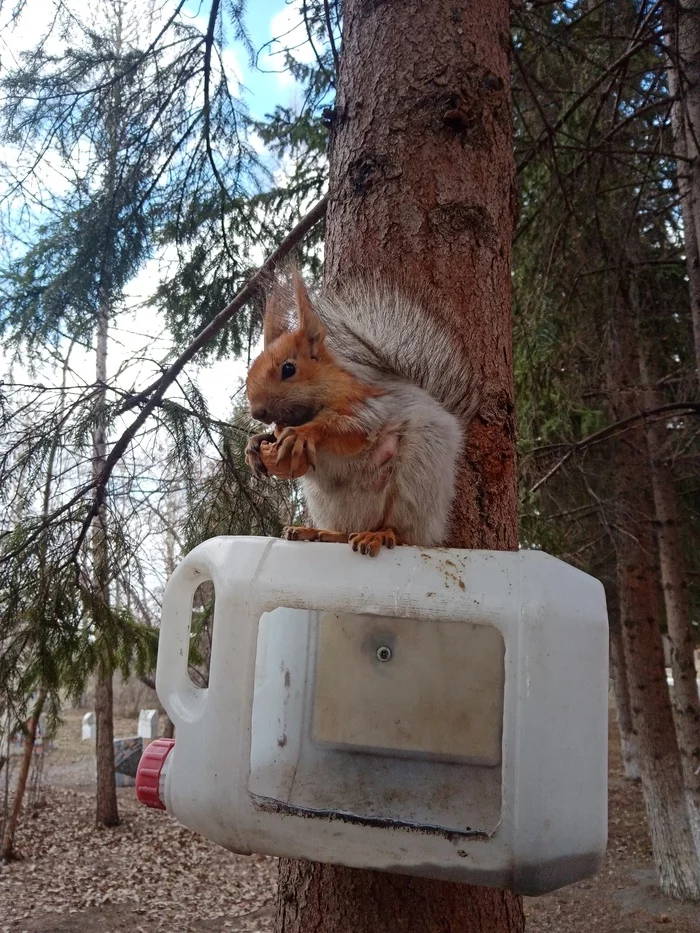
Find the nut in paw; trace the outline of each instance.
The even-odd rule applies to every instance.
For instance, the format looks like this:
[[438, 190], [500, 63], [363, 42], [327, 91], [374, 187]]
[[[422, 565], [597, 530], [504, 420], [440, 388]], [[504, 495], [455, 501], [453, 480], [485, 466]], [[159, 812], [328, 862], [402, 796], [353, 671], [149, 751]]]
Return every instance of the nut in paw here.
[[251, 437], [246, 445], [245, 458], [247, 464], [254, 474], [258, 477], [268, 475], [269, 471], [264, 461], [263, 451], [276, 441], [275, 435], [270, 434], [259, 434]]

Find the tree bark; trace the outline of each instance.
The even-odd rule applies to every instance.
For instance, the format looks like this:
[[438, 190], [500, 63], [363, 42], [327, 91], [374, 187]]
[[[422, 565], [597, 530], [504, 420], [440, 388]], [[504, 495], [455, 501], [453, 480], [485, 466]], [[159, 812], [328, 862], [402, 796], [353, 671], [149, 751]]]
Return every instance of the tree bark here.
[[97, 786], [96, 797], [96, 825], [107, 827], [119, 825], [118, 804], [117, 800], [114, 756], [113, 707], [112, 670], [101, 662], [98, 669], [95, 691], [96, 731]]
[[[463, 357], [455, 359], [455, 379], [474, 378], [484, 393], [481, 409], [468, 431], [450, 543], [456, 546], [502, 549], [517, 548], [517, 527], [510, 299], [510, 251], [515, 200], [509, 84], [509, 4], [503, 0], [483, 0], [478, 4], [455, 0], [369, 2], [348, 0], [344, 3], [343, 48], [330, 155], [330, 199], [326, 231], [325, 283], [331, 287], [365, 274], [420, 289], [431, 312], [457, 332], [462, 341]], [[276, 933], [389, 933], [417, 931], [511, 933], [525, 929], [521, 899], [510, 892], [281, 859]]]
[[39, 692], [32, 714], [27, 727], [22, 759], [13, 801], [13, 805], [6, 822], [0, 847], [0, 857], [5, 861], [10, 861], [14, 856], [14, 843], [15, 835], [20, 816], [33, 755], [38, 725], [47, 694], [46, 689], [42, 688]]
[[[611, 525], [616, 554], [621, 628], [627, 672], [633, 726], [638, 738], [640, 771], [653, 851], [662, 889], [668, 896], [684, 900], [700, 900], [700, 867], [690, 826], [690, 817], [666, 678], [661, 637], [658, 577], [652, 528], [653, 504], [649, 487], [649, 469], [644, 425], [639, 423], [627, 431], [613, 449], [613, 474], [615, 509]], [[629, 303], [623, 297], [616, 306], [606, 350], [606, 365], [611, 414], [617, 421], [641, 410], [641, 380], [637, 352], [638, 342], [637, 323]]]
[[423, 933], [486, 933], [490, 931], [525, 931], [520, 899], [505, 891], [491, 888], [475, 888], [463, 885], [299, 861], [283, 859], [280, 863], [280, 884], [282, 888], [277, 910], [276, 930], [322, 933], [395, 933], [414, 930]]
[[610, 668], [615, 700], [616, 715], [621, 744], [621, 748], [625, 777], [633, 781], [640, 780], [638, 739], [634, 727], [630, 703], [626, 661], [619, 617], [615, 619], [610, 613]]
[[[96, 825], [101, 826], [113, 826], [119, 823], [114, 757], [112, 664], [105, 646], [98, 665], [95, 693], [97, 781], [96, 802]], [[103, 503], [95, 520], [92, 537], [93, 569], [96, 599], [103, 612], [107, 611], [109, 604], [109, 562], [106, 507]], [[96, 383], [106, 388], [107, 370], [107, 349], [109, 318], [108, 302], [105, 298], [99, 308], [96, 353]], [[104, 388], [96, 404], [97, 420], [93, 432], [93, 471], [97, 476], [103, 467], [107, 456], [106, 428], [104, 415], [105, 393]], [[106, 619], [102, 619], [99, 625], [104, 626]]]
[[669, 91], [674, 100], [671, 111], [674, 148], [677, 158], [677, 178], [681, 205], [697, 372], [700, 383], [700, 2], [696, 0], [667, 0], [664, 4], [664, 25], [667, 31], [667, 65]]
[[[119, 824], [114, 755], [113, 708], [113, 664], [107, 638], [103, 638], [102, 652], [98, 663], [95, 696], [97, 776], [96, 809], [96, 825], [110, 827]], [[100, 389], [95, 398], [96, 421], [93, 430], [93, 477], [98, 478], [105, 468], [108, 454], [106, 415], [107, 365], [109, 327], [113, 298], [115, 241], [108, 223], [105, 233], [99, 288], [99, 306], [97, 310], [96, 359], [96, 384]], [[110, 599], [110, 577], [107, 508], [103, 500], [92, 529], [93, 577], [95, 603], [102, 618], [98, 620], [98, 629], [107, 630]], [[117, 181], [122, 113], [121, 85], [117, 80], [112, 87], [109, 108], [105, 118], [106, 144], [106, 161], [105, 192], [110, 211], [114, 208], [114, 192]], [[113, 6], [113, 36], [115, 61], [122, 53], [123, 5], [120, 1]]]
[[[671, 647], [670, 658], [674, 685], [671, 691], [673, 715], [688, 801], [691, 824], [697, 852], [700, 856], [700, 702], [694, 655], [694, 643], [690, 607], [690, 598], [681, 539], [681, 525], [672, 473], [665, 457], [667, 446], [667, 430], [662, 421], [650, 421], [645, 424], [656, 522], [656, 533], [668, 635]], [[644, 405], [651, 407], [660, 405], [664, 401], [660, 394], [648, 388], [644, 391]], [[646, 367], [642, 365], [644, 384], [648, 386]]]

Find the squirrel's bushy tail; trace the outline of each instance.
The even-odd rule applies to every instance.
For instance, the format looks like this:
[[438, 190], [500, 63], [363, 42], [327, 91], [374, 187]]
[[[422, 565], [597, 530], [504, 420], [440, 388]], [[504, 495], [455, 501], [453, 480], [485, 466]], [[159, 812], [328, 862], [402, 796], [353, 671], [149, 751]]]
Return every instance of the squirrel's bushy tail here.
[[449, 411], [465, 423], [472, 418], [481, 403], [475, 375], [466, 368], [464, 351], [454, 333], [431, 315], [421, 297], [414, 299], [401, 290], [386, 286], [357, 284], [337, 294], [323, 295], [314, 299], [314, 305], [327, 329], [329, 345], [345, 361], [376, 370], [404, 379], [421, 387]]

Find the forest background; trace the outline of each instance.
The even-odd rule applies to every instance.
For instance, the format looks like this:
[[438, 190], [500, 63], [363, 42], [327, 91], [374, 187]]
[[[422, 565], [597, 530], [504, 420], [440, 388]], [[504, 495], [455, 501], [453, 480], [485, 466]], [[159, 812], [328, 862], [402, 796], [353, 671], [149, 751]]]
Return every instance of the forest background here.
[[[28, 750], [40, 712], [56, 723], [62, 704], [81, 695], [90, 676], [97, 681], [98, 747], [97, 821], [110, 826], [119, 820], [113, 773], [111, 691], [116, 672], [151, 677], [163, 583], [180, 555], [214, 534], [274, 534], [304, 513], [294, 484], [255, 484], [242, 457], [251, 428], [238, 388], [260, 335], [262, 263], [295, 251], [310, 280], [321, 280], [328, 141], [338, 116], [333, 107], [343, 9], [329, 0], [250, 4], [230, 0], [76, 3], [22, 1], [1, 7], [3, 50], [0, 75], [0, 327], [3, 339], [0, 450], [0, 704], [7, 731], [25, 723]], [[641, 779], [661, 885], [672, 897], [700, 899], [700, 711], [692, 652], [699, 641], [700, 594], [698, 433], [700, 337], [700, 12], [692, 3], [615, 0], [553, 3], [545, 0], [512, 7], [512, 86], [518, 213], [513, 259], [514, 354], [519, 433], [520, 542], [566, 559], [604, 581], [610, 609], [612, 674], [626, 768]], [[445, 99], [445, 121], [467, 146], [480, 147], [480, 97]], [[192, 666], [206, 666], [209, 601], [204, 593]], [[18, 795], [3, 817], [3, 852], [10, 857], [19, 813]], [[673, 688], [667, 685], [661, 634], [666, 633]], [[489, 232], [472, 217], [475, 238]], [[484, 80], [480, 95], [501, 93]]]

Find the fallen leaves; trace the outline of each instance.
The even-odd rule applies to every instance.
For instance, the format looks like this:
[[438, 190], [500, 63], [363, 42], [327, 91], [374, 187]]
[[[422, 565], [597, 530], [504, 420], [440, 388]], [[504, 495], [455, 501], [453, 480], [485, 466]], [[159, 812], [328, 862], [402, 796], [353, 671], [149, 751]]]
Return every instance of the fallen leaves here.
[[[20, 860], [0, 868], [0, 931], [10, 933], [68, 930], [87, 933], [128, 931], [136, 933], [141, 925], [144, 929], [181, 933], [188, 931], [245, 931], [267, 933], [271, 930], [272, 907], [276, 889], [276, 860], [259, 856], [236, 856], [184, 828], [164, 812], [148, 810], [137, 803], [131, 790], [120, 791], [121, 825], [109, 831], [94, 828], [94, 797], [88, 792], [48, 788], [47, 803], [35, 819], [23, 818], [18, 836]], [[120, 907], [108, 928], [94, 922], [96, 910], [104, 914], [107, 907]], [[52, 917], [67, 919], [70, 914], [71, 926], [52, 926]]]

